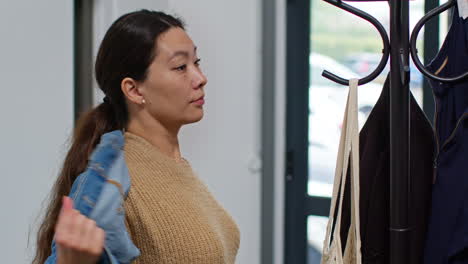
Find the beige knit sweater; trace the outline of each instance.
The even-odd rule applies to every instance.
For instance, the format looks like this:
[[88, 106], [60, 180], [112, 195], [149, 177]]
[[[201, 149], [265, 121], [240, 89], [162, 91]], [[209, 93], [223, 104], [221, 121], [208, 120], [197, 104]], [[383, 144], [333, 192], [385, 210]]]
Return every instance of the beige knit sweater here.
[[131, 237], [136, 246], [141, 250], [141, 256], [133, 263], [142, 264], [213, 264], [234, 263], [239, 245], [240, 237], [238, 228], [233, 220], [208, 191], [206, 187], [194, 173], [187, 161], [177, 161], [162, 153], [143, 138], [127, 132], [125, 136], [125, 156], [131, 179], [131, 188], [125, 203], [127, 226]]

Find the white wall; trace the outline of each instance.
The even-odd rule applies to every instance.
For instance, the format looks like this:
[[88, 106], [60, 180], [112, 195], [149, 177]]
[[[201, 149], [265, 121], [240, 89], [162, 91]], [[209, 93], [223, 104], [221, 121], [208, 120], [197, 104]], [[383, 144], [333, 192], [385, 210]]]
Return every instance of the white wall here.
[[[0, 1], [0, 71], [1, 81], [0, 118], [2, 122], [0, 138], [0, 166], [2, 185], [0, 196], [0, 241], [1, 263], [30, 263], [27, 259], [32, 249], [27, 250], [28, 233], [35, 221], [40, 207], [58, 171], [58, 165], [63, 158], [64, 146], [71, 130], [73, 118], [73, 106], [72, 97], [73, 87], [72, 70], [73, 2], [60, 0], [38, 1]], [[35, 235], [32, 228], [30, 245], [34, 245]]]

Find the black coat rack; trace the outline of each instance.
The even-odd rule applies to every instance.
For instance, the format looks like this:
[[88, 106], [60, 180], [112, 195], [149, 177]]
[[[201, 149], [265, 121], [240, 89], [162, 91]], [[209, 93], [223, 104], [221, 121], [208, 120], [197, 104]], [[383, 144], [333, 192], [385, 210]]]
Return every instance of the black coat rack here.
[[[410, 236], [409, 213], [410, 174], [409, 170], [410, 158], [409, 152], [410, 134], [409, 103], [409, 83], [410, 79], [409, 58], [410, 54], [416, 66], [425, 77], [442, 82], [457, 82], [468, 77], [468, 73], [456, 77], [446, 78], [438, 77], [427, 70], [417, 56], [416, 41], [419, 31], [429, 19], [456, 5], [456, 0], [450, 0], [445, 4], [427, 13], [416, 25], [410, 39], [409, 26], [409, 0], [372, 0], [376, 1], [388, 1], [390, 8], [390, 39], [381, 23], [368, 14], [343, 2], [344, 1], [373, 1], [371, 0], [323, 0], [364, 19], [375, 26], [381, 36], [383, 44], [382, 58], [377, 68], [369, 75], [359, 80], [360, 85], [367, 83], [375, 79], [383, 70], [390, 58], [390, 193], [390, 264], [403, 264], [409, 261]], [[325, 70], [322, 74], [326, 78], [343, 85], [348, 85], [349, 81]]]

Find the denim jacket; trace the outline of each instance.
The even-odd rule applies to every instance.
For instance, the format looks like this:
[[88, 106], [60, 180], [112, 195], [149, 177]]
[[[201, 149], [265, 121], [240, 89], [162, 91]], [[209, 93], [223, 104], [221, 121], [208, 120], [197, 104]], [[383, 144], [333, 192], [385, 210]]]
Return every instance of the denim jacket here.
[[[99, 264], [122, 264], [131, 263], [134, 259], [140, 255], [140, 251], [132, 242], [125, 226], [125, 215], [123, 204], [130, 188], [130, 179], [128, 169], [125, 162], [123, 150], [124, 142], [124, 136], [120, 130], [116, 130], [102, 135], [100, 142], [93, 152], [89, 161], [87, 169], [77, 177], [73, 184], [69, 196], [73, 199], [75, 209], [80, 211], [83, 215], [95, 221], [97, 225], [105, 231], [105, 242], [104, 251], [100, 259]], [[57, 253], [55, 241], [51, 244], [52, 249], [52, 253], [45, 262], [45, 264], [56, 264]]]

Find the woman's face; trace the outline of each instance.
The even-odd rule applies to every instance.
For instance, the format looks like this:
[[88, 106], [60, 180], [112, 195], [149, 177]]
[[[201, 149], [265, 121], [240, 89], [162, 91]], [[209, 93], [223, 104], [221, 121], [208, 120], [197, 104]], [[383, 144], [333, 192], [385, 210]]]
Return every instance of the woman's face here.
[[144, 106], [151, 116], [162, 123], [179, 126], [199, 121], [203, 116], [204, 94], [204, 87], [207, 81], [199, 66], [199, 59], [196, 52], [196, 47], [191, 39], [183, 29], [179, 28], [172, 28], [160, 36], [157, 40], [157, 48], [155, 57], [148, 70], [148, 74], [146, 80], [138, 85], [141, 93], [145, 101]]

